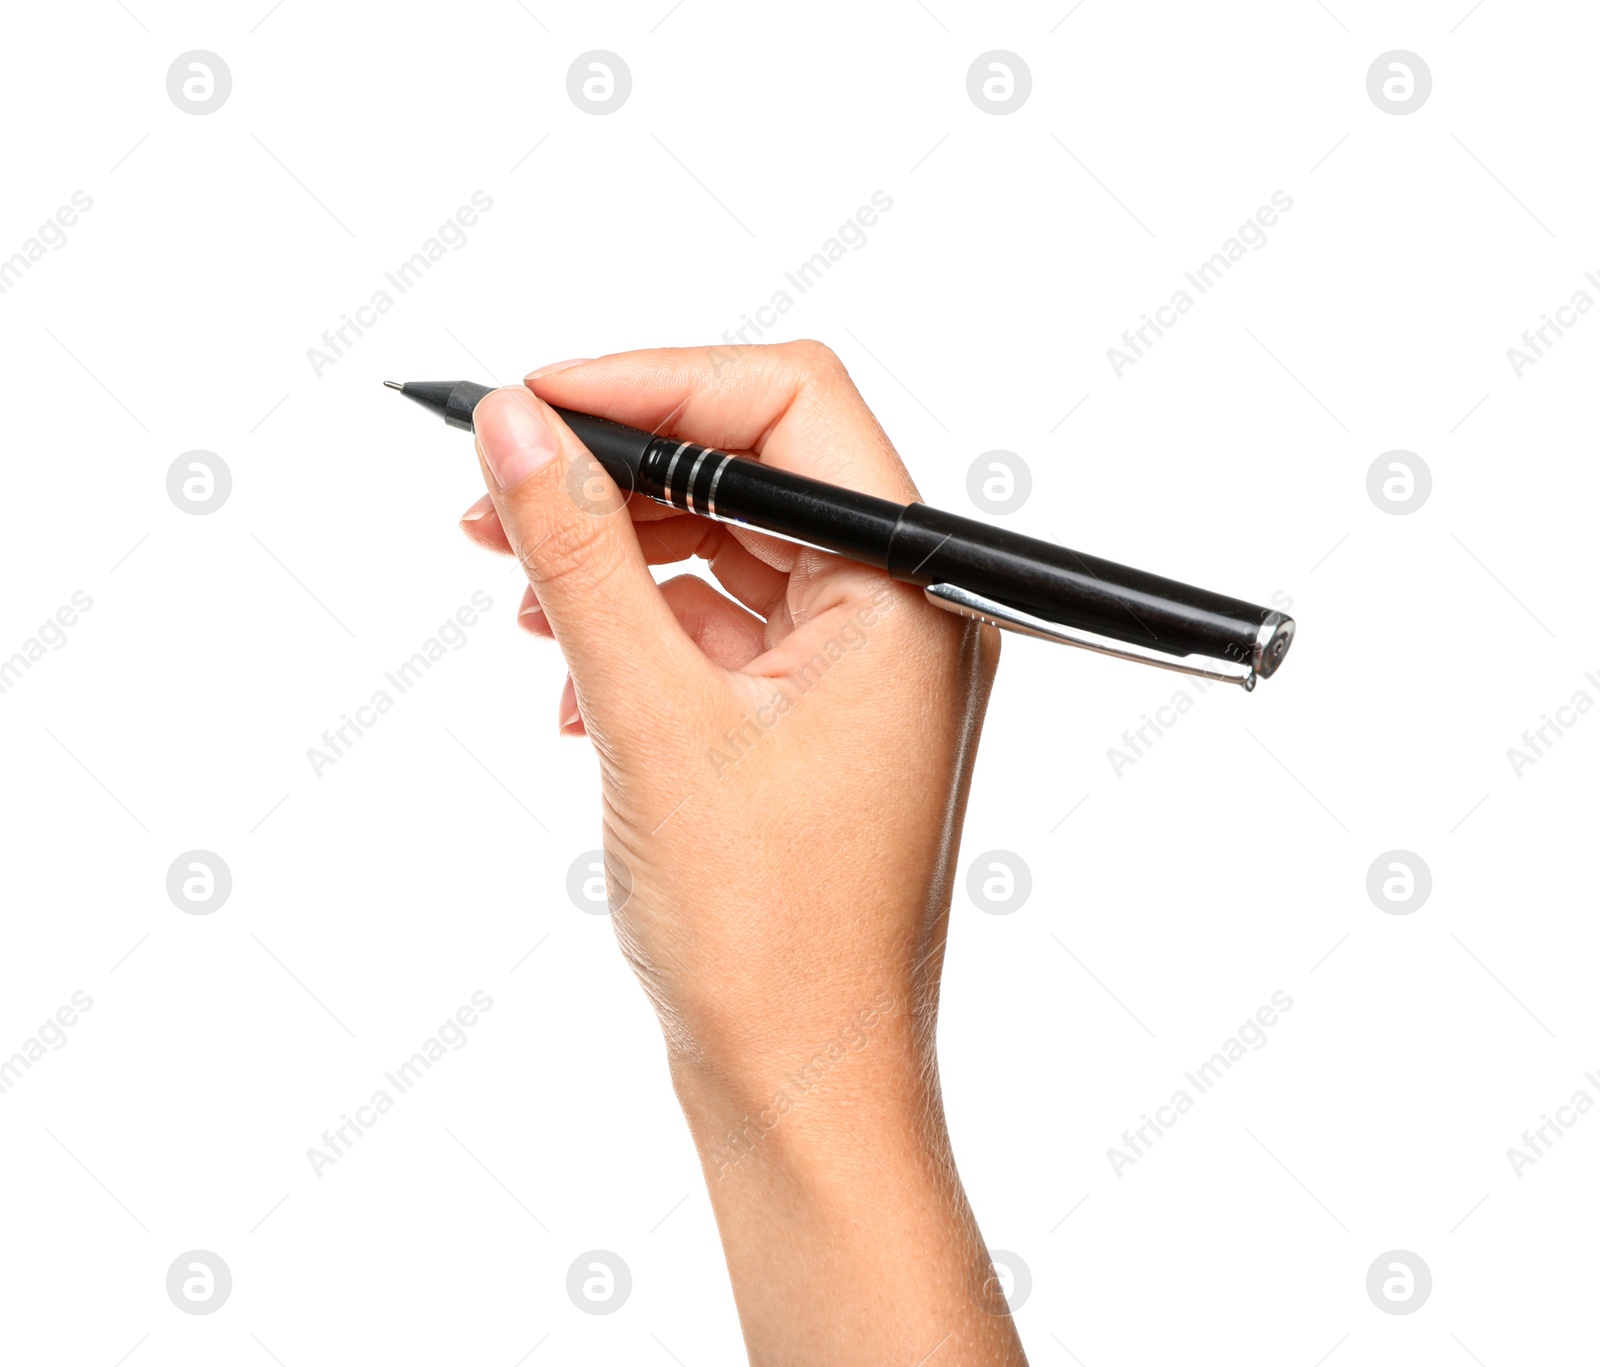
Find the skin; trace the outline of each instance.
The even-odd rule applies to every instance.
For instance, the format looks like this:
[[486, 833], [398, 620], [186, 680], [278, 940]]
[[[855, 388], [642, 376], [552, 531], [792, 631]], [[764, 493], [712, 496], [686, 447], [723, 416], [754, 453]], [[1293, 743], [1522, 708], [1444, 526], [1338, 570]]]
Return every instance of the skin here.
[[[607, 872], [618, 942], [661, 1019], [670, 1073], [706, 1174], [751, 1362], [761, 1367], [1008, 1366], [1026, 1363], [951, 1155], [938, 1078], [934, 1033], [955, 863], [978, 737], [998, 658], [998, 632], [932, 608], [917, 590], [830, 555], [620, 495], [549, 404], [758, 456], [767, 463], [905, 503], [918, 497], [904, 466], [834, 354], [813, 341], [741, 350], [650, 350], [546, 367], [482, 400], [474, 421], [488, 495], [462, 518], [475, 542], [519, 557], [530, 580], [519, 621], [562, 649], [570, 674], [558, 711], [563, 733], [587, 735], [600, 761]], [[689, 575], [657, 585], [647, 566], [703, 557], [727, 596]]]

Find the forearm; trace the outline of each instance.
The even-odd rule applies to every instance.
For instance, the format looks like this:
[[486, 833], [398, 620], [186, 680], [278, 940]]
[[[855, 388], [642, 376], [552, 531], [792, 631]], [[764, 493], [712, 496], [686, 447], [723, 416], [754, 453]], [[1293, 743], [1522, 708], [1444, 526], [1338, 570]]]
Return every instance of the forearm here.
[[986, 1248], [955, 1170], [931, 1056], [911, 1039], [907, 1021], [890, 1013], [876, 1026], [879, 1036], [829, 1062], [826, 1050], [793, 1067], [769, 1063], [728, 1068], [679, 1061], [673, 1075], [705, 1171], [753, 1367], [856, 1367], [1020, 1367], [1026, 1360], [992, 1275]]

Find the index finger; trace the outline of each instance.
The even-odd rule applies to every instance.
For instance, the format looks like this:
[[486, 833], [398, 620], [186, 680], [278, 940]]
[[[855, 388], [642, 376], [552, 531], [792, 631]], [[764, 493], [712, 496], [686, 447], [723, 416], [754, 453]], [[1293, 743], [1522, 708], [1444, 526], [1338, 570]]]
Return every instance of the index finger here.
[[619, 353], [528, 378], [524, 383], [548, 403], [726, 450], [754, 452], [764, 463], [877, 496], [907, 503], [918, 498], [916, 488], [892, 444], [864, 402], [838, 357], [820, 342], [797, 342], [735, 348], [665, 348]]

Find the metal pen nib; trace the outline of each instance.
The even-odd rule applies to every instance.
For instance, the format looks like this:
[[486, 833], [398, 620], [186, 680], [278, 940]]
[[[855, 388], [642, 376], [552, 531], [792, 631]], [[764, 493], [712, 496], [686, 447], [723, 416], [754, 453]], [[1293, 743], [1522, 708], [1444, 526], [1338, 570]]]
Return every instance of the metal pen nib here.
[[468, 381], [456, 382], [400, 382], [384, 380], [385, 385], [442, 417], [450, 425], [466, 431], [472, 431], [472, 413], [477, 403], [490, 392], [491, 388]]

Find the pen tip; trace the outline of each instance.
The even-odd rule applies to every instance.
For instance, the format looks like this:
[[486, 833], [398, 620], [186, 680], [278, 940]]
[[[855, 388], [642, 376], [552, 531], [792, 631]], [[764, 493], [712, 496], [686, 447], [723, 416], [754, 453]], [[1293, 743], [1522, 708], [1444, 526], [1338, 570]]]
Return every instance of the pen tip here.
[[383, 383], [385, 386], [395, 390], [403, 390], [404, 387], [402, 383], [391, 380], [384, 380]]

